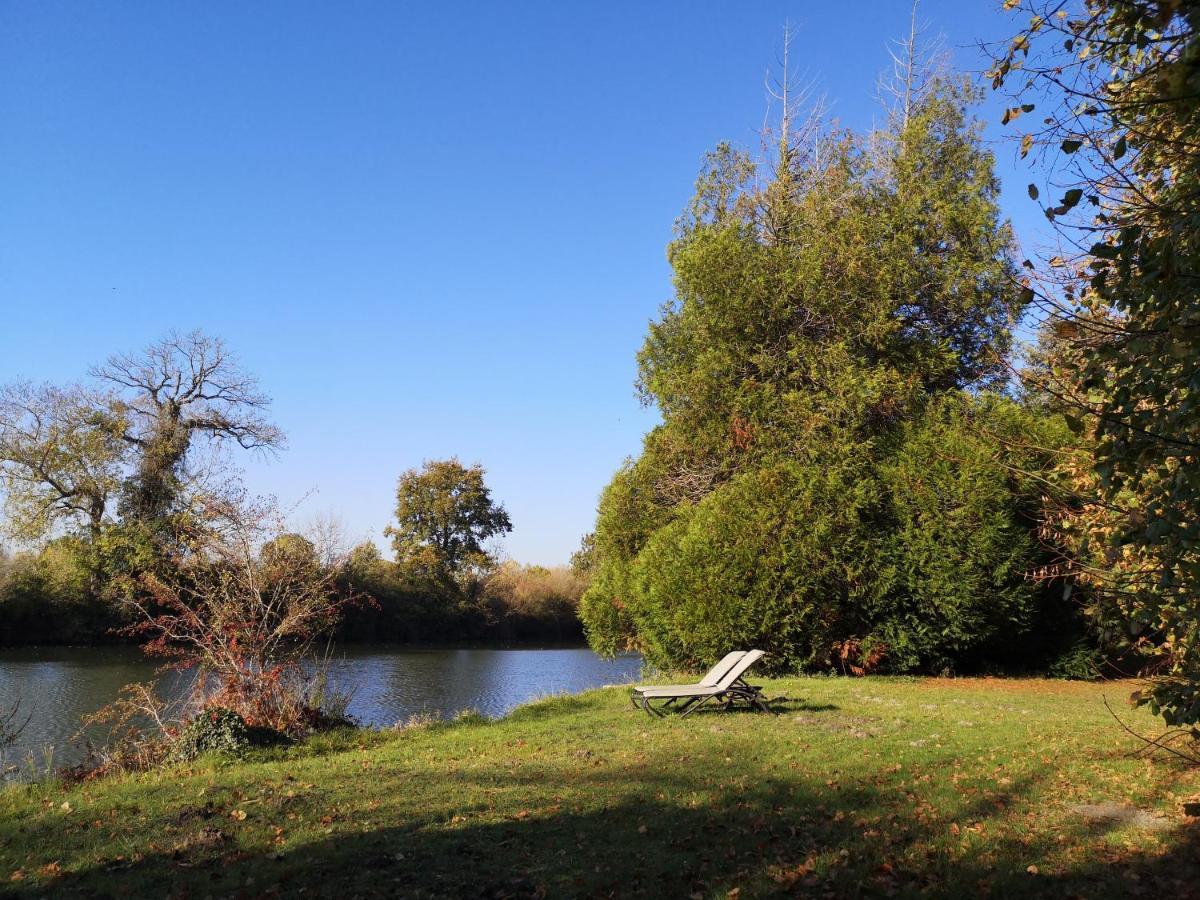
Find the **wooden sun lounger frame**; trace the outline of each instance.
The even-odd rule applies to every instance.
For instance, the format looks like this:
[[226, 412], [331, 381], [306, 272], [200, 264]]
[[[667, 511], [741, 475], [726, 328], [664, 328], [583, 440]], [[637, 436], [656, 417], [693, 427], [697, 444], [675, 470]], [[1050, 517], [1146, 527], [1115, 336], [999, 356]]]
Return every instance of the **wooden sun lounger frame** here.
[[[631, 703], [654, 717], [664, 718], [667, 710], [674, 707], [684, 718], [714, 700], [729, 709], [740, 703], [762, 712], [771, 712], [760, 687], [745, 682], [744, 674], [765, 654], [758, 650], [728, 654], [699, 684], [667, 687], [649, 686], [634, 687], [631, 693]], [[652, 691], [673, 690], [672, 696], [648, 696]], [[654, 700], [665, 700], [658, 708], [653, 705]]]

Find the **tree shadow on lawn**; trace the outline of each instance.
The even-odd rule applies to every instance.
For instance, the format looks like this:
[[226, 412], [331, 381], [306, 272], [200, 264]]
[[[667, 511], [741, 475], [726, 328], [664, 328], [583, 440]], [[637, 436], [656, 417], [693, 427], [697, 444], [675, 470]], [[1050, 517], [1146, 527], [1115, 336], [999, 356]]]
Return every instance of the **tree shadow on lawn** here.
[[784, 714], [790, 712], [818, 712], [837, 711], [842, 708], [836, 704], [822, 703], [812, 703], [786, 698], [776, 698], [768, 701], [772, 714]]
[[[791, 698], [784, 696], [771, 697], [767, 696], [766, 701], [769, 713], [753, 709], [744, 704], [739, 704], [729, 707], [719, 703], [707, 704], [688, 713], [688, 719], [694, 719], [738, 715], [771, 717], [791, 713], [808, 712], [812, 713], [838, 711], [842, 707], [829, 703], [812, 703], [799, 698]], [[681, 709], [677, 706], [665, 704], [657, 707], [664, 713], [664, 719], [681, 718]], [[625, 712], [634, 711], [641, 715], [648, 715], [645, 711], [631, 703]], [[512, 716], [516, 716], [525, 711], [520, 710]]]
[[[318, 897], [724, 897], [736, 887], [740, 898], [774, 895], [856, 896], [1150, 896], [1170, 890], [1175, 897], [1197, 896], [1200, 856], [1195, 841], [1182, 832], [1167, 855], [1143, 858], [1096, 838], [1094, 821], [1066, 831], [1027, 832], [1005, 815], [1035, 785], [1014, 783], [1005, 795], [964, 799], [951, 811], [922, 813], [915, 795], [877, 782], [823, 788], [811, 781], [774, 778], [751, 781], [734, 765], [719, 773], [659, 763], [653, 776], [630, 768], [516, 776], [493, 770], [488, 778], [460, 771], [447, 780], [480, 802], [427, 809], [396, 826], [345, 832], [276, 852], [222, 817], [170, 849], [145, 852], [135, 863], [96, 867], [58, 878], [35, 895], [220, 897], [295, 896]], [[1054, 872], [1045, 862], [1059, 846], [1059, 832], [1071, 843], [1090, 846], [1085, 862]], [[503, 798], [505, 817], [488, 808], [498, 784], [528, 794], [532, 809], [518, 809], [513, 797]], [[982, 825], [980, 832], [958, 832], [956, 823]], [[622, 792], [608, 805], [596, 801], [616, 788]], [[707, 792], [711, 803], [688, 797], [692, 792]], [[561, 803], [551, 778], [560, 777]]]
[[516, 708], [503, 718], [508, 722], [536, 721], [550, 717], [564, 716], [574, 713], [596, 708], [597, 700], [591, 696], [561, 693], [545, 695]]

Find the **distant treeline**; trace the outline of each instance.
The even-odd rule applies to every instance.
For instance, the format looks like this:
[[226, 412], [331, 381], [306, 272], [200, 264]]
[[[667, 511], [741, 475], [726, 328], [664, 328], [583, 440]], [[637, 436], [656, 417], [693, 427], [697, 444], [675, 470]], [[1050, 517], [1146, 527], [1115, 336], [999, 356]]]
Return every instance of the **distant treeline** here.
[[440, 591], [428, 583], [405, 574], [401, 566], [382, 559], [373, 545], [363, 545], [352, 553], [342, 575], [347, 589], [360, 595], [360, 601], [348, 609], [339, 627], [339, 636], [354, 640], [380, 639], [414, 643], [465, 641], [583, 641], [583, 630], [577, 614], [578, 603], [587, 583], [568, 567], [546, 567], [508, 562], [500, 565], [465, 593], [454, 590]]
[[[397, 564], [383, 559], [373, 545], [362, 545], [337, 565], [337, 584], [354, 597], [336, 631], [337, 639], [353, 641], [375, 640], [419, 643], [462, 642], [570, 642], [583, 640], [576, 609], [586, 583], [567, 567], [525, 566], [511, 561], [498, 565], [464, 592], [444, 589], [440, 585], [405, 574]], [[136, 621], [135, 613], [96, 576], [86, 542], [64, 537], [35, 552], [0, 555], [0, 646], [132, 642], [139, 639], [124, 630]], [[311, 545], [305, 538], [292, 534], [283, 539]]]

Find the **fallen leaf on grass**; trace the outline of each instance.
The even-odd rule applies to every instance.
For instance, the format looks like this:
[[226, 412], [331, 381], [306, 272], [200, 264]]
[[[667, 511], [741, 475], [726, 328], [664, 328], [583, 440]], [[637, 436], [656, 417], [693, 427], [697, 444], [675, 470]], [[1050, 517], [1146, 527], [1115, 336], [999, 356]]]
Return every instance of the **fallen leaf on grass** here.
[[236, 809], [230, 813], [230, 817], [238, 821], [242, 821], [246, 820], [247, 816], [246, 812], [240, 809]]
[[772, 876], [775, 881], [786, 886], [791, 886], [809, 877], [815, 869], [815, 860], [811, 857], [805, 861], [789, 869], [776, 870]]

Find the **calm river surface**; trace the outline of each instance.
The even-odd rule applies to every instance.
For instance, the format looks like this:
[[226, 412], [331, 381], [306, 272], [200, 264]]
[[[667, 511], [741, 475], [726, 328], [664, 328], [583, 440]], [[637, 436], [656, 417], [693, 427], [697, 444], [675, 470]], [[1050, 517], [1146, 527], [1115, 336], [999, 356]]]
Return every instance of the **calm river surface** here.
[[[338, 650], [331, 664], [332, 679], [338, 688], [354, 692], [348, 712], [366, 726], [389, 726], [420, 712], [449, 717], [466, 708], [491, 716], [502, 715], [518, 705], [549, 694], [578, 692], [607, 684], [633, 682], [640, 672], [641, 658], [633, 654], [606, 661], [587, 649], [414, 649], [375, 645], [349, 645]], [[20, 763], [32, 752], [43, 766], [47, 747], [53, 747], [54, 765], [77, 763], [83, 751], [69, 743], [83, 717], [115, 699], [122, 685], [155, 679], [156, 664], [131, 647], [0, 649], [0, 713], [20, 698], [23, 717], [33, 715], [17, 746], [3, 753], [7, 764]], [[167, 696], [184, 690], [186, 680], [174, 672], [160, 677], [160, 691]]]

